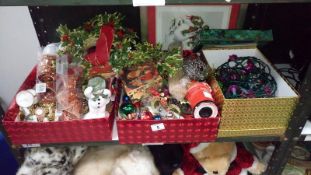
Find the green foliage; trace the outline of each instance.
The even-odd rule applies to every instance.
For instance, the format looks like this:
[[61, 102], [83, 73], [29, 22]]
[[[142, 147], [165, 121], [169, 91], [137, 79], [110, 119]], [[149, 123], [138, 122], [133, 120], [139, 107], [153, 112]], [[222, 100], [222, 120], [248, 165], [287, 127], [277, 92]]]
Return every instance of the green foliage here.
[[61, 48], [60, 54], [68, 54], [72, 56], [74, 62], [79, 63], [84, 62], [84, 57], [86, 54], [87, 49], [91, 46], [94, 46], [94, 44], [99, 37], [100, 33], [100, 28], [104, 25], [109, 25], [113, 26], [115, 31], [113, 44], [111, 50], [111, 57], [122, 55], [126, 55], [128, 50], [132, 48], [130, 47], [135, 44], [137, 38], [136, 33], [129, 29], [124, 28], [121, 23], [124, 17], [120, 13], [116, 13], [110, 14], [106, 13], [102, 14], [96, 16], [90, 20], [84, 23], [84, 25], [79, 27], [75, 29], [70, 30], [66, 25], [60, 25], [57, 30], [60, 37], [62, 50]]
[[127, 57], [119, 57], [111, 58], [111, 63], [114, 69], [118, 72], [125, 68], [134, 67], [132, 66], [140, 65], [145, 63], [152, 62], [156, 64], [159, 72], [161, 76], [165, 77], [169, 76], [169, 77], [173, 76], [176, 72], [182, 68], [182, 60], [180, 51], [177, 49], [175, 49], [171, 51], [163, 51], [160, 44], [154, 45], [146, 42], [144, 43], [139, 43], [135, 46], [136, 48], [137, 49], [128, 51], [128, 53]]
[[[115, 72], [119, 73], [122, 69], [133, 66], [143, 64], [147, 62], [153, 62], [157, 65], [159, 72], [162, 76], [173, 76], [182, 66], [182, 60], [181, 55], [177, 49], [175, 50], [165, 52], [161, 49], [161, 45], [154, 45], [147, 43], [136, 43], [137, 37], [136, 33], [129, 29], [123, 27], [122, 22], [124, 18], [120, 13], [109, 14], [105, 13], [96, 16], [90, 20], [84, 23], [84, 25], [74, 29], [69, 29], [67, 25], [60, 25], [57, 30], [61, 41], [61, 49], [59, 54], [69, 54], [72, 58], [73, 62], [81, 65], [84, 69], [86, 75], [91, 65], [84, 58], [88, 49], [95, 44], [100, 34], [100, 28], [104, 25], [110, 25], [114, 27], [114, 38], [110, 53], [110, 62]], [[134, 45], [135, 50], [131, 49]]]

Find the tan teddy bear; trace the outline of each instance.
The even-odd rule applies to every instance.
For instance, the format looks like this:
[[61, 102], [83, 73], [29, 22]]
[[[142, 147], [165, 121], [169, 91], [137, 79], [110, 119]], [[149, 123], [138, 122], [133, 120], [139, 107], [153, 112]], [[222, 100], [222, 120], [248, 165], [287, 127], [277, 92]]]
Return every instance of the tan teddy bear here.
[[[255, 175], [259, 175], [265, 171], [266, 167], [263, 163], [259, 162], [257, 158], [247, 151], [242, 144], [231, 143], [227, 142], [218, 143], [201, 143], [197, 145], [191, 145], [185, 146], [184, 159], [182, 164], [181, 169], [176, 170], [174, 175], [247, 175], [247, 171], [248, 172]], [[193, 163], [193, 161], [197, 161], [199, 163]]]

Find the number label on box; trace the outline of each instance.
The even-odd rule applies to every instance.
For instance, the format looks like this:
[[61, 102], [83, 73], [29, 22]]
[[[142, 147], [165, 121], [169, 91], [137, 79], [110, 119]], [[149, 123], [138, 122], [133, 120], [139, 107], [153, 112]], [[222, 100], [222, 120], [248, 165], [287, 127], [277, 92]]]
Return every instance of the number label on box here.
[[166, 129], [165, 128], [164, 124], [162, 123], [158, 123], [160, 124], [155, 124], [151, 125], [151, 130], [154, 131], [158, 131]]
[[136, 6], [164, 6], [165, 4], [165, 0], [133, 0], [133, 4], [134, 8]]

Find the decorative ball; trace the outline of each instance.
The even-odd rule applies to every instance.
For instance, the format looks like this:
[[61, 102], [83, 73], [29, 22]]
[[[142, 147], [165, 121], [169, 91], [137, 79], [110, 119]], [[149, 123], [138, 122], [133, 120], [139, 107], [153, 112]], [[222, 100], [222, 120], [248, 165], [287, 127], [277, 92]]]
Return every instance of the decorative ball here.
[[152, 120], [153, 118], [153, 116], [151, 112], [147, 111], [143, 111], [142, 113], [141, 111], [141, 119], [144, 120]]
[[131, 101], [129, 96], [125, 95], [123, 97], [123, 102], [126, 103]]
[[161, 120], [161, 116], [157, 114], [158, 115], [153, 116], [153, 119], [156, 120]]
[[121, 105], [119, 111], [120, 115], [124, 118], [127, 118], [128, 115], [134, 113], [136, 113], [136, 109], [133, 104], [129, 103], [125, 103]]
[[197, 58], [192, 59], [192, 58], [185, 59], [183, 64], [183, 68], [185, 75], [189, 77], [190, 79], [194, 80], [201, 81], [205, 80], [208, 74], [208, 68], [206, 63], [201, 60], [201, 59], [197, 57]]

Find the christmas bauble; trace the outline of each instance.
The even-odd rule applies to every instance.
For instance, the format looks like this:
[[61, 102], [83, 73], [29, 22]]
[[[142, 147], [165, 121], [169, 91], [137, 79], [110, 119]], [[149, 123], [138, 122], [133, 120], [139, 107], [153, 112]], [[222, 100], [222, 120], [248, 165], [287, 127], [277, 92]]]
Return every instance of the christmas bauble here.
[[160, 115], [156, 115], [152, 117], [154, 118], [152, 119], [157, 120], [161, 120], [161, 116]]
[[144, 120], [152, 120], [153, 118], [153, 116], [151, 112], [147, 111], [143, 111], [142, 113], [141, 111], [141, 119]]
[[136, 109], [133, 104], [129, 103], [125, 103], [121, 105], [119, 111], [121, 116], [123, 117], [127, 117], [128, 114], [135, 113], [136, 111]]

